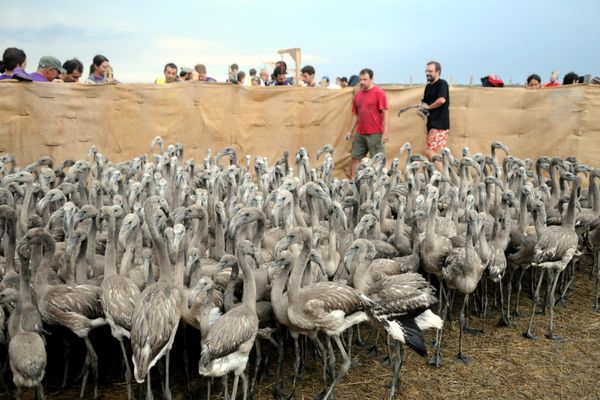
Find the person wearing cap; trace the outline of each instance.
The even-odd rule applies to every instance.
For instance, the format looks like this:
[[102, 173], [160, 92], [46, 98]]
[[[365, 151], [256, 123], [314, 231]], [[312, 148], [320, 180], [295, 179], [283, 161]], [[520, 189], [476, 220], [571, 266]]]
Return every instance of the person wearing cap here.
[[30, 74], [29, 75], [32, 81], [43, 82], [50, 82], [58, 78], [62, 74], [66, 72], [62, 66], [62, 63], [56, 58], [52, 56], [42, 56], [38, 64], [38, 68], [37, 71]]
[[552, 72], [550, 76], [550, 81], [543, 86], [546, 87], [551, 87], [560, 86], [560, 84], [558, 81], [558, 74], [556, 71], [552, 71]]
[[185, 67], [181, 67], [179, 78], [180, 81], [189, 81], [193, 80], [193, 71], [191, 68]]

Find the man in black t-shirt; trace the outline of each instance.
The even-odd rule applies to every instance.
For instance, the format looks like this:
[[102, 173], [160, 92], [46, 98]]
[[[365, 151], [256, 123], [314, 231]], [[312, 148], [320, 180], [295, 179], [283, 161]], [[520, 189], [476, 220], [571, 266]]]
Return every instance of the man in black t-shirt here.
[[448, 135], [448, 131], [450, 127], [449, 108], [450, 101], [448, 85], [446, 81], [440, 78], [441, 72], [441, 64], [435, 61], [432, 61], [427, 64], [426, 71], [426, 75], [428, 83], [425, 88], [423, 99], [422, 98], [420, 109], [428, 111], [427, 126], [428, 137], [427, 140], [427, 147], [425, 153], [430, 160], [435, 155], [446, 145]]

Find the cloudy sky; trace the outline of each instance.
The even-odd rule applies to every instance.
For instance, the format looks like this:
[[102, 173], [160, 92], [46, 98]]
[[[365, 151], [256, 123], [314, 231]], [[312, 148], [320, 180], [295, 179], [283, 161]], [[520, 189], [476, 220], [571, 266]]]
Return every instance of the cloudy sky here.
[[41, 55], [53, 55], [62, 60], [76, 56], [88, 67], [93, 56], [99, 53], [108, 57], [115, 71], [115, 78], [125, 82], [150, 82], [161, 75], [164, 64], [168, 62], [190, 67], [200, 62], [206, 64], [210, 75], [224, 80], [229, 63], [237, 62], [242, 70], [264, 67], [266, 61], [279, 59], [277, 49], [302, 47], [303, 64], [314, 64], [318, 76], [348, 76], [367, 66], [375, 70], [375, 81], [405, 83], [412, 77], [414, 82], [424, 82], [424, 62], [435, 58], [443, 64], [443, 76], [458, 83], [468, 83], [471, 76], [477, 78], [492, 73], [500, 75], [506, 81], [523, 82], [528, 74], [536, 72], [546, 80], [552, 70], [558, 70], [561, 76], [568, 71], [600, 75], [600, 53], [597, 48], [600, 0], [553, 1], [529, 0], [493, 2], [471, 0], [457, 1], [428, 0], [311, 1], [281, 2], [245, 0], [211, 1], [117, 1], [89, 2], [64, 0], [57, 3], [26, 0], [3, 5], [0, 15], [0, 47], [20, 47], [28, 54], [28, 70], [34, 70]]

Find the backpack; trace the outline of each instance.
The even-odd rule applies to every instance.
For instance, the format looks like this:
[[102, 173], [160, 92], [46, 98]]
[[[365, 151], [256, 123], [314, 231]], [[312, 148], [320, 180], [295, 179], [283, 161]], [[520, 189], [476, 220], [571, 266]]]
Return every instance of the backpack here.
[[481, 77], [482, 86], [485, 87], [504, 87], [504, 83], [502, 79], [499, 76], [495, 75], [489, 75], [482, 78]]

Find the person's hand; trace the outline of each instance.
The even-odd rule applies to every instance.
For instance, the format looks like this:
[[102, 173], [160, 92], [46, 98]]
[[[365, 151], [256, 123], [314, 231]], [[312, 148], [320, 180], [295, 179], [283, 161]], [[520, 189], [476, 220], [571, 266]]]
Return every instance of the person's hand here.
[[419, 106], [419, 111], [429, 110], [429, 105], [425, 104], [427, 103], [421, 102]]
[[350, 132], [345, 136], [345, 140], [348, 141], [353, 141], [354, 135], [354, 134]]
[[382, 137], [382, 141], [383, 143], [387, 143], [389, 140], [389, 135], [386, 131], [386, 133], [383, 133]]

